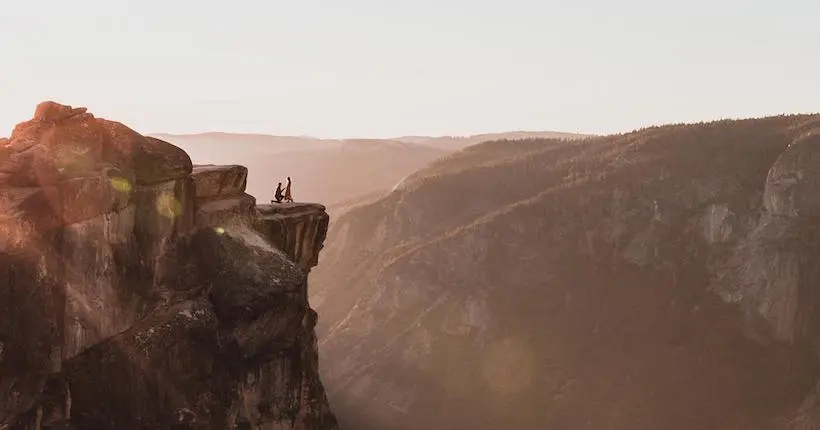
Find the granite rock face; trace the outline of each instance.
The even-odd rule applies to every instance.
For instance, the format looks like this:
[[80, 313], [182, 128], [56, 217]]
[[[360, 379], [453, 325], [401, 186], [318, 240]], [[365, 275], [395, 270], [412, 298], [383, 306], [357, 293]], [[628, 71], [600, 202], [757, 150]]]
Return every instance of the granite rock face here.
[[820, 257], [815, 249], [820, 239], [820, 124], [815, 128], [809, 128], [786, 148], [769, 170], [763, 194], [763, 211], [757, 224], [735, 249], [722, 282], [721, 290], [730, 301], [741, 303], [759, 336], [793, 344], [803, 342], [820, 345], [820, 313], [820, 296], [817, 292], [816, 281], [820, 275]]
[[[118, 123], [93, 117], [87, 110], [46, 102], [38, 105], [33, 119], [17, 126], [10, 138], [0, 143], [0, 428], [154, 429], [165, 428], [216, 429], [337, 429], [319, 378], [315, 334], [316, 315], [307, 302], [307, 272], [317, 261], [328, 218], [321, 205], [285, 215], [281, 223], [299, 230], [266, 237], [253, 227], [258, 215], [253, 198], [243, 193], [248, 170], [240, 166], [193, 168], [185, 152], [161, 140], [145, 137]], [[307, 243], [283, 242], [281, 237], [298, 237]]]
[[256, 201], [254, 197], [245, 193], [248, 171], [244, 166], [233, 165], [225, 166], [204, 165], [194, 167], [192, 176], [196, 190], [197, 202], [197, 209], [196, 216], [198, 224], [203, 225], [217, 226], [230, 220], [241, 219], [247, 222], [252, 222], [251, 218], [255, 213]]
[[329, 218], [324, 206], [317, 204], [292, 203], [258, 205], [257, 209], [259, 214], [255, 224], [259, 231], [280, 249], [287, 253], [290, 258], [302, 267], [308, 269], [318, 264], [318, 256], [326, 237], [329, 222]]
[[810, 131], [793, 142], [789, 146], [777, 160], [768, 173], [764, 195], [764, 204], [768, 213], [777, 216], [800, 217], [811, 217], [820, 215], [820, 196], [818, 192], [820, 188], [820, 125], [817, 130]]

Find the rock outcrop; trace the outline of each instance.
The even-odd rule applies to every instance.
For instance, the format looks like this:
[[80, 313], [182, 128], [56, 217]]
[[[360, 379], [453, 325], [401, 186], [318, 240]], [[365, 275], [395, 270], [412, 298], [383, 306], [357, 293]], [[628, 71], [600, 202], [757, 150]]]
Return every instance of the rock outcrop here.
[[820, 349], [820, 296], [815, 285], [820, 276], [820, 258], [815, 247], [820, 241], [820, 140], [820, 124], [816, 128], [808, 128], [785, 149], [769, 170], [763, 194], [763, 211], [755, 227], [740, 243], [734, 252], [719, 288], [730, 301], [741, 303], [757, 336], [782, 342], [815, 344]]
[[204, 165], [194, 167], [192, 176], [196, 190], [197, 206], [196, 218], [199, 225], [206, 225], [217, 226], [225, 221], [239, 217], [244, 217], [246, 222], [252, 222], [249, 216], [255, 215], [254, 208], [256, 204], [255, 198], [245, 193], [248, 171], [246, 167], [237, 165], [225, 166]]
[[257, 206], [259, 215], [256, 219], [256, 228], [286, 253], [294, 261], [300, 266], [308, 270], [318, 263], [318, 256], [325, 240], [329, 222], [329, 217], [325, 211], [325, 207], [317, 204], [272, 204]]
[[[140, 134], [119, 123], [96, 118], [84, 109], [47, 102], [38, 105], [33, 119], [17, 126], [9, 139], [0, 142], [0, 428], [152, 429], [169, 428], [212, 429], [336, 429], [336, 421], [330, 410], [318, 374], [318, 358], [314, 328], [318, 317], [307, 302], [307, 271], [316, 264], [329, 219], [321, 205], [287, 205], [258, 212], [253, 198], [244, 193], [248, 170], [241, 166], [193, 166], [186, 153], [173, 145]], [[278, 228], [259, 229], [273, 217]]]

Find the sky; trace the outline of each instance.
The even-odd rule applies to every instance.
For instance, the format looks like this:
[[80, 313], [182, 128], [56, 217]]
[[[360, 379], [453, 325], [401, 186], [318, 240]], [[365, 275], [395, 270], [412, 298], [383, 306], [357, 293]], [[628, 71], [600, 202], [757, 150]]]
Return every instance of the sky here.
[[9, 135], [14, 124], [30, 118], [37, 103], [46, 99], [87, 108], [97, 116], [118, 120], [143, 133], [241, 132], [324, 137], [393, 137], [405, 135], [460, 135], [517, 130], [546, 130], [595, 133], [621, 132], [656, 124], [820, 111], [820, 2], [813, 0], [692, 0], [671, 2], [660, 0], [410, 0], [231, 0], [75, 0], [17, 1], [0, 7], [0, 136]]

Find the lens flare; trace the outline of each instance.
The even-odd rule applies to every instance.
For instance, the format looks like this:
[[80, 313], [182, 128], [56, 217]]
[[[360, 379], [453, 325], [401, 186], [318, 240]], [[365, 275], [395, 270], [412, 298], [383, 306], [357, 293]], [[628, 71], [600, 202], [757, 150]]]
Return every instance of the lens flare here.
[[113, 188], [122, 193], [130, 193], [132, 188], [131, 182], [124, 178], [120, 177], [111, 177], [110, 181]]
[[156, 202], [156, 208], [160, 215], [172, 219], [178, 217], [182, 212], [182, 205], [171, 192], [164, 192], [157, 197]]

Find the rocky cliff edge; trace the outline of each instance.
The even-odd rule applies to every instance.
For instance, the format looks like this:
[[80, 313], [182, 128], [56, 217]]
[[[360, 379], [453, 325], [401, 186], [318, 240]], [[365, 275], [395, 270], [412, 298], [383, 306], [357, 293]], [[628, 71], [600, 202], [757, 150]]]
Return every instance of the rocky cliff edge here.
[[307, 273], [317, 262], [329, 221], [324, 206], [312, 203], [257, 206], [254, 198], [244, 193], [248, 172], [244, 166], [193, 166], [186, 152], [164, 141], [141, 135], [122, 124], [94, 117], [84, 109], [46, 102], [37, 106], [34, 118], [17, 126], [9, 139], [0, 139], [0, 429], [235, 429], [337, 429], [337, 422], [329, 408], [318, 374], [318, 358], [314, 328], [318, 316], [307, 302]]

